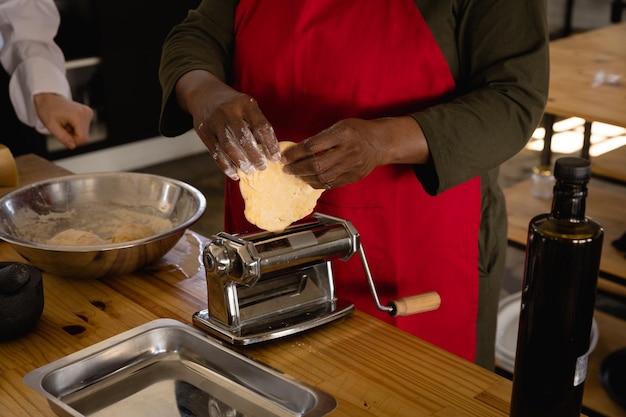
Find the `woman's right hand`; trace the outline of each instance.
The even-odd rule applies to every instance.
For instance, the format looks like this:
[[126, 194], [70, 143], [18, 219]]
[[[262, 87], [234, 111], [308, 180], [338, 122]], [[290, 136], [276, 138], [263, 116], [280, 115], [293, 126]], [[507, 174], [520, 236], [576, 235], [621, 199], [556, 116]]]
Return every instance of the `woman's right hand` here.
[[267, 157], [272, 161], [279, 161], [281, 157], [280, 150], [273, 128], [259, 108], [255, 99], [233, 89], [208, 71], [194, 70], [183, 75], [176, 84], [176, 94], [179, 105], [192, 116], [195, 130], [223, 172], [233, 180], [239, 180], [238, 169], [248, 174], [256, 170], [264, 170], [267, 166]]

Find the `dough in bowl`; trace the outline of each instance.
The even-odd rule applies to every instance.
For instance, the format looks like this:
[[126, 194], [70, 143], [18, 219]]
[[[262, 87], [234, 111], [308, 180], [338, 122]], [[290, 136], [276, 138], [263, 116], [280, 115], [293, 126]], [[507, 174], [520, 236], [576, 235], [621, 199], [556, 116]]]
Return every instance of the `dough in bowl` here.
[[[239, 185], [245, 204], [244, 214], [247, 220], [261, 229], [273, 232], [280, 232], [294, 222], [303, 218], [312, 213], [319, 198], [324, 190], [320, 189], [315, 189], [298, 177], [283, 173], [283, 163], [268, 161], [268, 167], [264, 170], [257, 170], [250, 174], [239, 171], [240, 180]], [[294, 142], [284, 141], [279, 142], [282, 151], [294, 145]]]
[[66, 229], [49, 239], [46, 243], [51, 245], [66, 246], [88, 246], [103, 245], [108, 243], [94, 233], [88, 231], [73, 229]]
[[156, 233], [153, 229], [146, 225], [139, 223], [129, 222], [124, 224], [119, 228], [118, 228], [112, 237], [112, 243], [119, 243], [132, 241], [149, 237], [155, 235]]

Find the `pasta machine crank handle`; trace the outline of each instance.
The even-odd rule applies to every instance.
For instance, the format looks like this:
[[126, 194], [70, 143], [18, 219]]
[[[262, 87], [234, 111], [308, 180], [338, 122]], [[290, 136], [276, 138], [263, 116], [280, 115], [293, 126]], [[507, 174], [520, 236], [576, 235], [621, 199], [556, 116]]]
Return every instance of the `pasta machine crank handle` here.
[[441, 298], [437, 292], [429, 292], [400, 298], [389, 302], [387, 306], [383, 306], [380, 301], [370, 270], [362, 245], [358, 247], [362, 265], [365, 272], [369, 287], [373, 298], [378, 309], [389, 313], [392, 317], [401, 316], [406, 316], [429, 311], [436, 310], [441, 305]]

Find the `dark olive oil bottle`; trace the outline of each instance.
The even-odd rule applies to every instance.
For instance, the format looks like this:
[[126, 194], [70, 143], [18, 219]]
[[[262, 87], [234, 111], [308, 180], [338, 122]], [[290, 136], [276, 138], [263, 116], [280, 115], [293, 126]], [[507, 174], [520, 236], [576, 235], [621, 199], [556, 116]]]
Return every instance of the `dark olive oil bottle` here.
[[576, 417], [580, 416], [595, 301], [595, 293], [604, 231], [600, 225], [585, 216], [585, 205], [591, 172], [591, 164], [587, 159], [569, 157], [556, 160], [554, 174], [556, 179], [551, 212], [534, 217], [529, 224], [522, 297], [510, 413], [511, 417]]

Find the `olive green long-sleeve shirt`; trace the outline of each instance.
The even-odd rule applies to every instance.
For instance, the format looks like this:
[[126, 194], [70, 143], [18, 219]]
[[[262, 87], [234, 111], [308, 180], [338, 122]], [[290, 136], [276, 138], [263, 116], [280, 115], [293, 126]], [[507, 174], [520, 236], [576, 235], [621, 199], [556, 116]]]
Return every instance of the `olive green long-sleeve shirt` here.
[[[491, 368], [493, 361], [493, 345], [498, 297], [504, 269], [504, 255], [506, 243], [506, 213], [503, 195], [497, 184], [498, 167], [522, 149], [537, 126], [543, 113], [548, 89], [548, 43], [545, 0], [414, 0], [428, 24], [449, 66], [457, 87], [453, 95], [441, 98], [438, 103], [411, 115], [420, 125], [428, 142], [431, 160], [428, 164], [415, 166], [415, 172], [428, 193], [435, 195], [477, 176], [481, 176], [482, 206], [479, 245], [481, 274], [477, 362]], [[233, 57], [235, 0], [204, 0], [196, 10], [190, 12], [186, 20], [172, 30], [164, 45], [160, 73], [163, 90], [163, 105], [160, 128], [165, 136], [176, 136], [192, 128], [191, 116], [185, 113], [177, 106], [174, 90], [176, 81], [187, 71], [204, 68], [228, 82]]]

